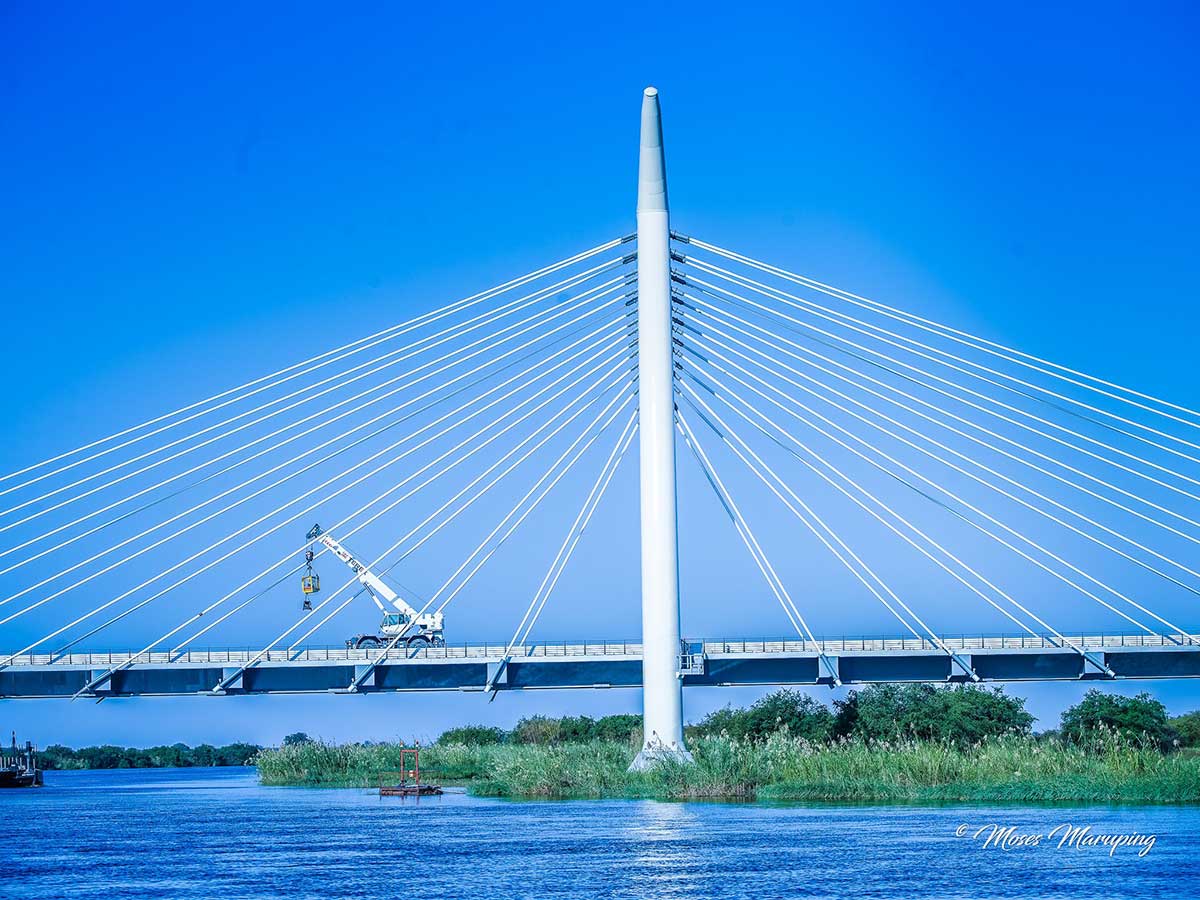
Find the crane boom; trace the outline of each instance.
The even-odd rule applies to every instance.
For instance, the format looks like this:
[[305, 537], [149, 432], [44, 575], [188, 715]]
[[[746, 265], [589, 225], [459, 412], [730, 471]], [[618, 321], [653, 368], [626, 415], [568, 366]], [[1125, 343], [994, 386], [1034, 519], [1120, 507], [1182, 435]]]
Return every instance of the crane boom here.
[[[376, 645], [388, 639], [404, 634], [411, 628], [417, 629], [408, 639], [408, 644], [417, 641], [439, 645], [443, 644], [444, 615], [440, 612], [422, 613], [413, 607], [330, 534], [315, 525], [307, 535], [310, 540], [316, 539], [335, 556], [349, 567], [383, 614], [379, 636], [359, 635], [348, 643], [358, 647]], [[388, 605], [396, 611], [390, 611]]]
[[360, 562], [338, 541], [330, 533], [322, 533], [318, 540], [354, 572], [358, 580], [368, 591], [381, 611], [387, 611], [381, 599], [389, 603], [398, 611], [406, 615], [411, 619], [417, 615], [417, 610], [406, 602], [380, 578], [372, 573], [366, 565]]

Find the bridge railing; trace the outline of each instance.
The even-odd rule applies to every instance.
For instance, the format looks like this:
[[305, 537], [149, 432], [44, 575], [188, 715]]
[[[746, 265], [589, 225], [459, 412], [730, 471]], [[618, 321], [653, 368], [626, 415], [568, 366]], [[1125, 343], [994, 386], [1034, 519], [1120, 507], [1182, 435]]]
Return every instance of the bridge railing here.
[[[809, 640], [705, 641], [702, 646], [706, 654], [826, 653], [930, 651], [941, 652], [941, 648], [932, 640], [907, 637], [843, 637], [834, 639]], [[957, 651], [984, 650], [1054, 650], [1069, 649], [1069, 645], [1050, 635], [960, 635], [939, 637], [945, 647]], [[1164, 647], [1192, 643], [1190, 638], [1184, 634], [1166, 635], [1154, 634], [1082, 635], [1065, 635], [1068, 641], [1087, 648], [1136, 647]]]
[[[81, 666], [105, 668], [127, 664], [136, 656], [138, 665], [244, 665], [257, 658], [270, 663], [372, 662], [381, 654], [378, 648], [355, 649], [325, 646], [270, 651], [264, 655], [256, 648], [220, 648], [189, 650], [176, 653], [165, 651], [139, 654], [135, 650], [65, 654], [27, 654], [12, 658], [11, 666]], [[506, 644], [472, 643], [418, 649], [393, 648], [382, 661], [500, 659], [507, 653], [513, 658], [641, 657], [641, 642], [581, 641], [536, 643], [508, 648]], [[938, 645], [927, 639], [892, 637], [841, 637], [816, 641], [792, 640], [703, 641], [698, 643], [706, 655], [884, 652], [942, 652]], [[962, 635], [941, 637], [944, 646], [955, 651], [990, 650], [1063, 650], [1063, 643], [1053, 636], [1009, 635]], [[1193, 644], [1188, 635], [1068, 634], [1068, 640], [1085, 648], [1164, 647]]]
[[[10, 666], [44, 666], [49, 665], [107, 667], [125, 665], [136, 656], [140, 665], [242, 665], [256, 659], [271, 663], [300, 662], [339, 662], [360, 663], [374, 661], [382, 652], [377, 648], [326, 647], [300, 647], [295, 650], [273, 650], [266, 653], [254, 648], [218, 648], [181, 651], [177, 653], [168, 651], [140, 653], [134, 650], [65, 654], [27, 654], [15, 657]], [[416, 649], [392, 648], [382, 660], [390, 662], [412, 659], [451, 660], [464, 659], [500, 659], [507, 654], [514, 658], [552, 658], [614, 656], [641, 657], [643, 645], [639, 642], [603, 642], [582, 641], [565, 643], [542, 643], [509, 647], [505, 644], [466, 644]]]

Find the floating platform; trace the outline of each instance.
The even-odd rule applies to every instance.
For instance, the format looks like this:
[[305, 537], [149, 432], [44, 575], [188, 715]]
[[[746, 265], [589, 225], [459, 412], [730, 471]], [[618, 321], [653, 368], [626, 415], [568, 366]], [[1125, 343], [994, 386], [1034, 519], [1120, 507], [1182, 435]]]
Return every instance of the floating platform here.
[[396, 785], [380, 785], [379, 790], [380, 796], [439, 796], [444, 793], [441, 786], [425, 784], [400, 784]]

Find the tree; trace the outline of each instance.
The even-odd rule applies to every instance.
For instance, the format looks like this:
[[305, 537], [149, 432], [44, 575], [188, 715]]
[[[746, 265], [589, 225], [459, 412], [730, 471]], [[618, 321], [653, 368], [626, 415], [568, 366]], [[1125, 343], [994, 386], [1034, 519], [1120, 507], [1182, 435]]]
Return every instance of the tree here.
[[86, 763], [79, 758], [77, 751], [63, 745], [55, 744], [46, 747], [38, 753], [39, 765], [45, 770], [62, 769], [80, 769], [86, 767]]
[[1171, 719], [1169, 724], [1179, 737], [1180, 745], [1184, 747], [1200, 747], [1200, 711], [1194, 711]]
[[833, 717], [829, 709], [811, 696], [795, 690], [780, 690], [759, 699], [747, 711], [745, 737], [764, 738], [785, 728], [792, 735], [815, 741], [828, 740], [832, 733]]
[[739, 709], [735, 710], [730, 705], [710, 712], [698, 723], [688, 728], [688, 736], [704, 737], [717, 736], [724, 734], [731, 735], [742, 730], [740, 717], [745, 714], [745, 710]]
[[191, 749], [182, 743], [169, 746], [151, 747], [148, 752], [155, 767], [180, 767], [186, 765], [185, 760]]
[[256, 755], [262, 748], [254, 744], [243, 742], [237, 742], [217, 748], [215, 755], [215, 765], [222, 766], [244, 766], [248, 764], [250, 759]]
[[558, 733], [554, 739], [555, 743], [581, 743], [590, 741], [594, 739], [596, 730], [596, 721], [588, 716], [581, 716], [577, 717], [563, 717], [558, 720]]
[[295, 732], [284, 737], [283, 746], [288, 747], [311, 743], [312, 739], [304, 732]]
[[78, 757], [83, 760], [86, 768], [95, 769], [131, 768], [123, 748], [111, 745], [103, 745], [94, 747], [81, 748], [78, 752]]
[[1005, 734], [1028, 734], [1035, 718], [1024, 709], [1024, 699], [1005, 695], [1001, 688], [987, 689], [973, 686], [937, 687], [927, 684], [871, 685], [859, 692], [851, 692], [847, 700], [838, 704], [838, 718], [835, 722], [835, 733], [876, 740], [917, 739], [966, 744]]
[[1028, 735], [1035, 717], [1024, 709], [1024, 699], [1005, 695], [1000, 688], [989, 689], [965, 685], [948, 688], [934, 689], [923, 705], [916, 710], [911, 726], [913, 734], [920, 738], [964, 744], [977, 743], [985, 738], [1013, 734]]
[[858, 696], [856, 691], [850, 690], [845, 700], [837, 700], [833, 701], [835, 712], [833, 727], [833, 738], [847, 738], [852, 736], [857, 732], [859, 719]]
[[725, 733], [734, 738], [758, 740], [785, 729], [789, 734], [815, 741], [828, 740], [832, 735], [834, 718], [829, 709], [813, 698], [797, 690], [780, 690], [760, 698], [747, 709], [735, 710], [729, 707], [712, 712], [691, 730], [699, 736], [713, 736]]
[[1060, 730], [1064, 740], [1085, 747], [1101, 747], [1106, 736], [1114, 734], [1124, 740], [1165, 749], [1172, 746], [1176, 737], [1163, 704], [1144, 692], [1132, 697], [1105, 693], [1093, 687], [1085, 695], [1081, 702], [1067, 709], [1062, 716]]
[[469, 725], [444, 731], [438, 738], [436, 744], [443, 745], [455, 744], [471, 746], [479, 746], [499, 744], [506, 740], [507, 735], [501, 728], [479, 725]]
[[192, 748], [181, 742], [172, 745], [153, 747], [147, 749], [118, 747], [110, 745], [73, 749], [60, 745], [51, 745], [39, 753], [40, 764], [46, 769], [99, 769], [245, 765], [262, 747], [247, 743], [236, 743], [218, 748], [205, 744]]
[[624, 743], [635, 741], [640, 744], [642, 740], [643, 722], [641, 715], [633, 714], [616, 714], [602, 717], [595, 724], [593, 735], [595, 739], [606, 741], [618, 741]]
[[519, 720], [512, 732], [511, 737], [514, 743], [525, 744], [548, 745], [558, 742], [560, 720], [539, 716], [533, 716]]

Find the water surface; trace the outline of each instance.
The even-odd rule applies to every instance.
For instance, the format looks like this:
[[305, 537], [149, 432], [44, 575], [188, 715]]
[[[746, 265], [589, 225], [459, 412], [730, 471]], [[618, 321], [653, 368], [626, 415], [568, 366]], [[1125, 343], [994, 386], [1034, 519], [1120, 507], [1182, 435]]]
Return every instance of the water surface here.
[[[382, 798], [368, 791], [260, 787], [253, 769], [180, 769], [47, 773], [43, 790], [0, 792], [0, 897], [7, 898], [307, 898], [686, 898], [931, 898], [1102, 897], [1107, 898], [1200, 897], [1200, 809], [1192, 807], [845, 807], [777, 806], [637, 801], [513, 802], [475, 799], [457, 793], [433, 800]], [[983, 848], [969, 834], [989, 822], [1017, 826], [1022, 833], [1046, 832], [1065, 822], [1091, 826], [1094, 832], [1155, 834], [1155, 847], [1140, 859], [1136, 849], [1055, 849], [1055, 841], [1010, 851]]]

